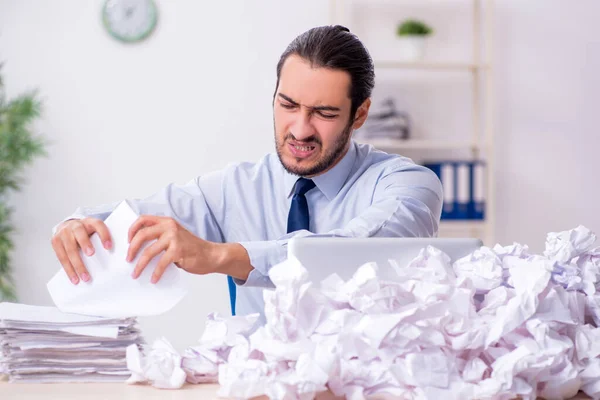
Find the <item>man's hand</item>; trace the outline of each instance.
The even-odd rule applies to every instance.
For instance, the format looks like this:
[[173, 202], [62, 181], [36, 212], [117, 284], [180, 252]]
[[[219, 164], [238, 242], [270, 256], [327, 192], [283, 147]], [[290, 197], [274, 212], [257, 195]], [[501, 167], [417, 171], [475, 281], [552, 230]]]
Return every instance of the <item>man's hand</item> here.
[[54, 250], [65, 271], [69, 277], [73, 284], [78, 284], [80, 279], [86, 282], [90, 280], [91, 277], [82, 260], [79, 251], [80, 247], [88, 256], [94, 255], [95, 250], [90, 240], [90, 236], [97, 231], [103, 244], [104, 248], [109, 249], [112, 247], [111, 237], [108, 229], [102, 220], [91, 218], [86, 218], [79, 220], [69, 220], [60, 225], [51, 241]]
[[215, 272], [230, 273], [231, 268], [235, 269], [235, 276], [245, 279], [252, 268], [248, 258], [246, 268], [242, 269], [244, 254], [239, 253], [242, 249], [247, 259], [247, 254], [240, 244], [224, 244], [211, 242], [201, 239], [187, 230], [172, 218], [146, 215], [138, 218], [129, 229], [128, 238], [130, 245], [127, 256], [127, 262], [132, 262], [146, 241], [157, 240], [145, 249], [139, 259], [132, 274], [132, 278], [138, 278], [144, 269], [152, 259], [164, 251], [152, 275], [151, 282], [156, 283], [161, 277], [167, 267], [171, 263], [175, 263], [178, 267], [195, 274], [206, 274]]

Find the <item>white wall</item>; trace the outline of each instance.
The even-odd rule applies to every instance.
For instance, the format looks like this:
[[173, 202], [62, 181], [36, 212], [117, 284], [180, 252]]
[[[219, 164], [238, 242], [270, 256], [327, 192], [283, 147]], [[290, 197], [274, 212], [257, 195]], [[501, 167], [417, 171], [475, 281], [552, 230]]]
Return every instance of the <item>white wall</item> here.
[[600, 2], [593, 0], [570, 2], [558, 0], [539, 0], [531, 1], [505, 0], [497, 2], [496, 59], [497, 83], [497, 177], [498, 181], [497, 200], [498, 225], [497, 236], [504, 244], [514, 241], [528, 244], [537, 251], [543, 249], [545, 233], [573, 228], [580, 223], [600, 234], [600, 213], [598, 208], [600, 193], [600, 156], [600, 133], [598, 122], [598, 104], [600, 89], [600, 37], [596, 18], [600, 13]]
[[[263, 1], [260, 8], [243, 1], [210, 2], [190, 0], [173, 2], [158, 0], [161, 14], [158, 29], [148, 41], [140, 45], [126, 46], [115, 41], [103, 30], [100, 20], [101, 1], [64, 0], [47, 2], [38, 0], [14, 1], [0, 1], [0, 58], [7, 61], [4, 72], [8, 93], [18, 93], [28, 88], [39, 87], [46, 103], [45, 115], [38, 127], [52, 142], [48, 158], [37, 161], [27, 172], [28, 182], [23, 191], [13, 198], [16, 210], [14, 220], [18, 230], [13, 264], [20, 302], [34, 304], [52, 304], [44, 285], [58, 269], [49, 241], [52, 226], [80, 205], [92, 205], [130, 197], [144, 197], [172, 181], [183, 183], [194, 177], [238, 160], [255, 160], [273, 149], [273, 132], [271, 104], [275, 81], [275, 66], [280, 54], [297, 34], [313, 26], [327, 23], [327, 9], [319, 0], [296, 2]], [[207, 313], [211, 311], [229, 312], [226, 279], [216, 276], [192, 277], [192, 294], [167, 315], [142, 320], [147, 336], [165, 335], [179, 348], [194, 344], [200, 335]]]
[[[0, 0], [0, 60], [7, 60], [4, 73], [9, 95], [38, 86], [45, 100], [45, 114], [36, 128], [52, 141], [48, 156], [27, 170], [27, 184], [22, 192], [12, 197], [15, 207], [14, 221], [18, 230], [13, 264], [20, 302], [32, 304], [52, 304], [44, 285], [59, 267], [50, 246], [50, 231], [53, 225], [80, 205], [91, 205], [131, 197], [144, 197], [171, 181], [182, 182], [236, 160], [254, 160], [273, 149], [271, 102], [275, 79], [275, 63], [287, 44], [301, 31], [328, 22], [328, 5], [322, 0], [283, 2], [277, 0], [212, 2], [157, 0], [161, 12], [158, 30], [144, 43], [127, 47], [113, 40], [103, 30], [99, 19], [102, 1], [58, 0]], [[497, 1], [496, 55], [498, 220], [497, 239], [502, 243], [523, 242], [540, 251], [546, 232], [571, 228], [582, 222], [600, 234], [600, 215], [596, 210], [600, 164], [594, 114], [600, 81], [596, 74], [600, 59], [600, 46], [594, 16], [600, 14], [600, 3], [593, 0], [580, 0], [575, 8], [571, 2], [557, 0]], [[141, 320], [148, 338], [163, 334], [179, 348], [194, 344], [202, 330], [206, 314], [211, 311], [228, 312], [226, 283], [223, 276], [192, 277], [192, 293], [169, 314]], [[440, 29], [452, 32], [452, 21], [440, 17]]]

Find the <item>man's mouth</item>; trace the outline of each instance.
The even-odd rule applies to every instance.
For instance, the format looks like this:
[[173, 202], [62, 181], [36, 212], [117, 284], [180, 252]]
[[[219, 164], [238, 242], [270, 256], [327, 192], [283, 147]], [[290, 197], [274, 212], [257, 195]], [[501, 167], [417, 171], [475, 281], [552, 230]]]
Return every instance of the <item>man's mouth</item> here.
[[314, 149], [316, 147], [314, 146], [303, 146], [293, 145], [294, 147], [295, 148], [300, 151], [309, 151]]
[[292, 143], [289, 143], [288, 145], [293, 156], [297, 158], [307, 158], [311, 156], [314, 152], [316, 148], [316, 145], [308, 145]]

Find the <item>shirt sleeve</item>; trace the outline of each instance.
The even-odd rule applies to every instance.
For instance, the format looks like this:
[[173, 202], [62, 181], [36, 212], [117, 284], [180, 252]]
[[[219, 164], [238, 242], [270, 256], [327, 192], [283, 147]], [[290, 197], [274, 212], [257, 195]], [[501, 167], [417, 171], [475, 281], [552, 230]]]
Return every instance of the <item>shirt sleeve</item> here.
[[315, 234], [305, 230], [288, 234], [277, 240], [252, 242], [241, 242], [247, 251], [254, 270], [245, 281], [235, 279], [236, 284], [243, 286], [273, 287], [267, 275], [271, 267], [285, 260], [287, 255], [287, 244], [292, 237], [318, 236], [331, 237], [433, 237], [437, 236], [443, 200], [442, 185], [435, 173], [423, 166], [413, 165], [404, 169], [383, 173], [376, 184], [371, 205], [359, 215], [340, 228], [325, 233]]
[[[170, 184], [151, 196], [143, 199], [126, 199], [137, 215], [151, 215], [172, 217], [188, 230], [197, 236], [206, 240], [216, 242], [223, 242], [222, 222], [224, 217], [224, 204], [223, 187], [224, 171], [220, 171], [196, 178], [183, 185]], [[105, 220], [120, 202], [116, 202], [93, 207], [78, 207], [73, 214], [63, 220], [53, 228], [53, 235], [60, 223], [70, 219], [80, 219], [91, 217]]]

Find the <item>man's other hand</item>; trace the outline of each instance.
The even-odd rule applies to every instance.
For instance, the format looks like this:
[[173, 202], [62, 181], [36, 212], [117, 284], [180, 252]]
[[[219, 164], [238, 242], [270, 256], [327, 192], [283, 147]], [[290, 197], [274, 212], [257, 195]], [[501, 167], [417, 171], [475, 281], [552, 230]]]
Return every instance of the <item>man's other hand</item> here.
[[78, 284], [80, 279], [86, 282], [92, 279], [84, 264], [80, 255], [79, 250], [81, 249], [86, 255], [90, 256], [94, 254], [95, 250], [90, 240], [90, 236], [94, 233], [98, 233], [105, 249], [110, 249], [112, 246], [111, 236], [107, 227], [102, 220], [91, 218], [86, 218], [79, 220], [68, 220], [61, 224], [52, 238], [51, 242], [54, 250], [66, 273], [73, 284]]

